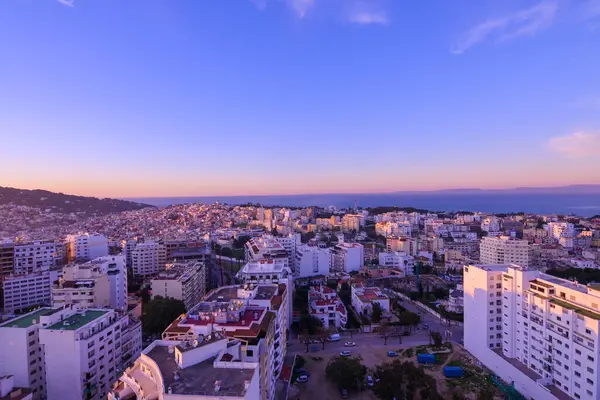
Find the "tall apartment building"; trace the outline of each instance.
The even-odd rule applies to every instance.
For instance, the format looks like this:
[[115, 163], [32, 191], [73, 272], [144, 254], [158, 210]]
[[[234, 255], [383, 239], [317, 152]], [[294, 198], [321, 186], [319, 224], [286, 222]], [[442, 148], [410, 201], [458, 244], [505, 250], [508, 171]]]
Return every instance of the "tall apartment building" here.
[[10, 275], [14, 273], [14, 243], [10, 242], [0, 242], [0, 277]]
[[[257, 238], [253, 238], [246, 242], [245, 247], [245, 257], [247, 262], [255, 262], [263, 260], [279, 260], [283, 261], [286, 267], [293, 271], [295, 260], [295, 235], [292, 244], [288, 238], [276, 238], [271, 235], [264, 235]], [[293, 246], [293, 253], [288, 252], [288, 247], [290, 250]], [[287, 249], [283, 244], [287, 244]]]
[[138, 243], [137, 240], [133, 239], [129, 239], [125, 240], [122, 240], [121, 243], [122, 250], [122, 254], [124, 258], [126, 267], [131, 269], [132, 265], [132, 259], [133, 251]]
[[72, 235], [68, 235], [66, 239], [68, 244], [68, 262], [79, 261], [87, 261], [106, 256], [109, 254], [108, 239], [104, 236], [99, 234], [95, 234], [83, 233], [85, 234]]
[[594, 284], [586, 286], [544, 274], [538, 271], [515, 265], [470, 265], [464, 267], [464, 279], [465, 347], [484, 364], [507, 382], [514, 382], [515, 388], [527, 398], [546, 399], [600, 399], [600, 341], [598, 336], [600, 331], [600, 287]]
[[418, 242], [416, 238], [391, 236], [386, 239], [386, 246], [388, 251], [398, 251], [407, 253], [409, 255], [413, 256], [417, 255], [419, 250]]
[[30, 308], [38, 306], [51, 306], [51, 292], [53, 283], [58, 280], [62, 272], [59, 270], [55, 269], [48, 271], [6, 276], [0, 278], [0, 309], [7, 313], [21, 312]]
[[[261, 399], [274, 400], [276, 379], [281, 372], [286, 351], [286, 339], [289, 315], [285, 306], [289, 301], [288, 287], [285, 283], [273, 284], [254, 284], [249, 282], [244, 285], [221, 287], [211, 292], [199, 303], [185, 314], [175, 320], [163, 333], [162, 341], [156, 343], [165, 347], [160, 351], [167, 351], [166, 346], [173, 346], [171, 359], [178, 363], [181, 384], [172, 379], [172, 371], [159, 365], [157, 369], [152, 370], [154, 379], [138, 379], [150, 374], [141, 375], [145, 369], [144, 364], [150, 366], [161, 363], [161, 358], [150, 355], [148, 360], [143, 354], [133, 367], [126, 372], [115, 390], [121, 398], [132, 391], [137, 393], [141, 390], [154, 398], [176, 398], [207, 399], [223, 398], [256, 400]], [[228, 365], [236, 369], [237, 377], [222, 368]], [[187, 352], [197, 352], [198, 357], [189, 356], [192, 361], [186, 361]], [[249, 371], [240, 368], [239, 361], [248, 367]], [[224, 348], [232, 351], [224, 353]]]
[[341, 222], [341, 229], [346, 232], [353, 231], [357, 232], [359, 231], [361, 226], [361, 222], [363, 219], [362, 215], [359, 215], [347, 214], [342, 217]]
[[52, 240], [41, 240], [25, 243], [16, 243], [14, 247], [14, 274], [22, 274], [48, 270], [60, 264], [60, 258], [56, 251], [56, 243]]
[[332, 260], [332, 270], [338, 272], [345, 272], [347, 273], [360, 270], [364, 264], [364, 246], [358, 243], [340, 243], [330, 249]]
[[[137, 357], [141, 349], [141, 323], [130, 320], [128, 315], [117, 315], [114, 310], [102, 309], [91, 309], [81, 310], [69, 308], [42, 308], [6, 322], [0, 325], [0, 340], [9, 345], [0, 347], [0, 375], [13, 375], [15, 386], [32, 389], [34, 399], [56, 399], [73, 400], [106, 398], [112, 384], [119, 375], [118, 371], [125, 368], [124, 354], [131, 359]], [[128, 352], [122, 350], [126, 346], [130, 348]]]
[[157, 274], [166, 264], [166, 250], [165, 246], [156, 242], [147, 242], [143, 243], [138, 243], [132, 253], [132, 264], [133, 274], [136, 276], [147, 276]]
[[52, 303], [54, 307], [77, 304], [82, 308], [111, 308], [116, 310], [123, 311], [127, 309], [127, 272], [124, 262], [124, 256], [105, 256], [83, 263], [73, 263], [63, 267], [62, 277], [52, 286]]
[[497, 237], [483, 237], [480, 243], [480, 260], [482, 264], [515, 264], [523, 266], [529, 266], [531, 260], [532, 250], [529, 245], [527, 240], [514, 239], [507, 236], [501, 236]]
[[566, 222], [550, 222], [545, 226], [551, 236], [558, 240], [565, 237], [569, 237], [571, 238], [575, 236], [575, 228], [574, 224]]
[[204, 264], [200, 262], [192, 261], [184, 263], [167, 264], [166, 270], [159, 272], [158, 276], [151, 280], [152, 295], [175, 299], [183, 301], [187, 310], [189, 310], [199, 302], [206, 293], [206, 278], [207, 272]]
[[490, 216], [483, 219], [480, 226], [482, 231], [489, 232], [499, 232], [501, 228], [501, 226], [499, 218], [494, 216]]
[[296, 257], [295, 261], [296, 269], [296, 277], [300, 278], [318, 275], [325, 275], [329, 274], [331, 267], [331, 255], [328, 249], [324, 249], [314, 246], [301, 245], [296, 248]]
[[204, 241], [205, 240], [199, 239], [190, 240], [184, 239], [167, 239], [160, 242], [165, 246], [166, 258], [166, 262], [171, 263], [179, 260], [181, 256], [185, 255], [188, 253], [193, 253], [195, 252], [203, 255], [207, 252], [204, 250], [210, 250]]

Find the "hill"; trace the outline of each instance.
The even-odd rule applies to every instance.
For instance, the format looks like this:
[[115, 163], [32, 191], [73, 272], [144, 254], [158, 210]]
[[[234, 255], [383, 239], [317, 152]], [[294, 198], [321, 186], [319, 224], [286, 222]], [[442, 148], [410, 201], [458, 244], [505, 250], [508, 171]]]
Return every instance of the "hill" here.
[[141, 203], [116, 199], [101, 199], [93, 197], [78, 196], [52, 192], [44, 190], [29, 190], [5, 187], [0, 186], [0, 205], [11, 204], [43, 209], [49, 209], [57, 213], [78, 213], [82, 212], [91, 215], [136, 210], [153, 206]]

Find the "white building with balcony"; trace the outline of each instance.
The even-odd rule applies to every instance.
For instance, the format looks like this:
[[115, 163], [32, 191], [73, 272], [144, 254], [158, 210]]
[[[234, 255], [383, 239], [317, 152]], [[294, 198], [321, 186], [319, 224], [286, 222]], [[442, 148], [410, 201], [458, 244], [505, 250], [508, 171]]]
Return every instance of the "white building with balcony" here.
[[405, 276], [414, 275], [414, 258], [404, 252], [387, 251], [389, 252], [379, 252], [379, 265], [384, 266], [388, 268], [394, 268], [398, 269], [403, 272]]
[[[42, 308], [6, 322], [0, 325], [0, 339], [9, 346], [0, 346], [0, 375], [13, 375], [15, 385], [32, 390], [34, 398], [38, 398], [74, 400], [106, 398], [112, 384], [126, 365], [125, 356], [135, 359], [141, 350], [141, 324], [130, 320], [128, 315], [120, 315], [109, 309], [82, 309], [69, 307], [65, 308]], [[123, 337], [123, 330], [129, 335], [127, 340]], [[128, 350], [124, 351], [124, 345]]]
[[37, 306], [51, 306], [51, 294], [53, 283], [58, 280], [62, 273], [60, 270], [55, 269], [42, 272], [38, 272], [26, 274], [12, 275], [0, 277], [0, 307], [7, 313], [19, 312]]
[[101, 257], [107, 256], [109, 253], [108, 239], [104, 236], [96, 233], [97, 234], [83, 233], [85, 234], [69, 235], [67, 237], [69, 260], [71, 262], [76, 260], [81, 261], [92, 260]]
[[522, 240], [516, 239], [506, 236], [500, 236], [498, 237], [483, 237], [480, 243], [480, 260], [482, 264], [515, 264], [523, 266], [529, 266], [531, 261], [532, 249], [529, 245], [527, 240]]
[[362, 244], [356, 243], [339, 243], [339, 244], [331, 248], [330, 249], [332, 260], [332, 270], [336, 272], [344, 272], [348, 273], [354, 271], [358, 271], [364, 266], [364, 248]]
[[309, 312], [312, 317], [315, 317], [321, 320], [323, 324], [323, 328], [327, 330], [332, 329], [344, 328], [347, 322], [348, 317], [346, 307], [333, 289], [323, 285], [317, 285], [310, 288], [308, 295]]
[[275, 237], [271, 235], [265, 235], [250, 239], [245, 245], [245, 253], [246, 261], [253, 262], [264, 260], [280, 260], [284, 261], [286, 267], [290, 268], [291, 272], [295, 271], [296, 248], [300, 243], [300, 235], [294, 234], [282, 237]]
[[57, 251], [57, 244], [52, 240], [42, 240], [24, 243], [18, 243], [14, 245], [14, 274], [23, 274], [35, 272], [46, 271], [61, 264], [61, 257]]
[[165, 246], [156, 242], [146, 242], [142, 243], [138, 243], [135, 247], [131, 254], [133, 274], [136, 276], [144, 277], [156, 274], [166, 265], [166, 250]]
[[600, 330], [600, 287], [593, 285], [586, 286], [543, 274], [538, 271], [515, 265], [470, 265], [464, 267], [464, 310], [465, 318], [464, 337], [465, 347], [484, 364], [507, 382], [513, 382], [516, 389], [527, 398], [554, 399], [572, 398], [589, 400], [599, 398], [600, 344], [598, 337]]
[[296, 269], [296, 277], [300, 278], [318, 275], [325, 275], [329, 274], [331, 267], [331, 254], [328, 249], [324, 249], [314, 246], [301, 245], [296, 248], [296, 257], [295, 261]]
[[204, 263], [193, 261], [189, 261], [191, 262], [167, 264], [166, 269], [162, 271], [154, 278], [151, 281], [152, 296], [159, 296], [183, 301], [185, 305], [186, 309], [190, 309], [198, 303], [206, 293], [206, 269]]
[[52, 286], [52, 301], [53, 307], [61, 307], [67, 305], [78, 304], [80, 308], [111, 308], [116, 310], [123, 311], [127, 309], [127, 273], [123, 256], [105, 256], [83, 263], [72, 263], [63, 267], [62, 277]]

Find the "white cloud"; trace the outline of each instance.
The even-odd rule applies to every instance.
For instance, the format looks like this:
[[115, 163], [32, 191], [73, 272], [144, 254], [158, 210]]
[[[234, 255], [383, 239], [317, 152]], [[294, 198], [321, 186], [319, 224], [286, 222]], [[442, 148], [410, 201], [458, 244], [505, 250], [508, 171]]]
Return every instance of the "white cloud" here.
[[548, 148], [552, 151], [568, 157], [577, 157], [600, 156], [600, 133], [593, 133], [577, 132], [572, 134], [564, 136], [551, 138], [548, 143]]
[[74, 7], [74, 1], [76, 0], [56, 0], [61, 4], [70, 7]]
[[[389, 0], [279, 0], [279, 3], [283, 3], [293, 11], [298, 17], [303, 18], [313, 9], [321, 15], [336, 20], [342, 20], [347, 22], [366, 25], [367, 24], [387, 24], [389, 21], [386, 4]], [[258, 9], [263, 10], [271, 3], [276, 4], [278, 1], [264, 0], [250, 0]]]
[[535, 35], [539, 31], [551, 25], [555, 18], [558, 7], [558, 1], [554, 0], [550, 1], [544, 1], [530, 8], [522, 10], [505, 17], [489, 20], [477, 25], [467, 32], [465, 36], [456, 44], [451, 48], [451, 52], [455, 54], [461, 54], [476, 45], [487, 40], [492, 40], [499, 42], [510, 40], [518, 37]]

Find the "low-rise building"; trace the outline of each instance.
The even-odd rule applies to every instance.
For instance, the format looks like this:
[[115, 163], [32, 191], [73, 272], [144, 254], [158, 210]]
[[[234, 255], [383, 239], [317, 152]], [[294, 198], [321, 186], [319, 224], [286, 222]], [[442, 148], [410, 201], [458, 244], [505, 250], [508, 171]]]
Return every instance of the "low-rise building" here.
[[167, 264], [166, 270], [160, 272], [156, 277], [151, 280], [152, 296], [159, 296], [183, 301], [185, 305], [186, 309], [190, 309], [198, 303], [206, 293], [206, 269], [204, 263], [193, 261], [189, 261], [191, 262]]
[[372, 312], [374, 302], [379, 304], [384, 312], [390, 312], [390, 304], [389, 297], [382, 292], [378, 287], [366, 287], [361, 283], [353, 283], [351, 286], [351, 293], [352, 305], [359, 314], [364, 313], [370, 315]]
[[323, 328], [327, 330], [336, 328], [345, 327], [347, 320], [347, 311], [345, 306], [334, 290], [324, 285], [311, 286], [308, 295], [309, 314], [313, 317], [319, 318], [323, 324]]
[[393, 251], [386, 252], [379, 252], [379, 265], [384, 267], [391, 268], [395, 268], [399, 270], [404, 271], [405, 276], [413, 275], [414, 271], [414, 258], [406, 253]]

